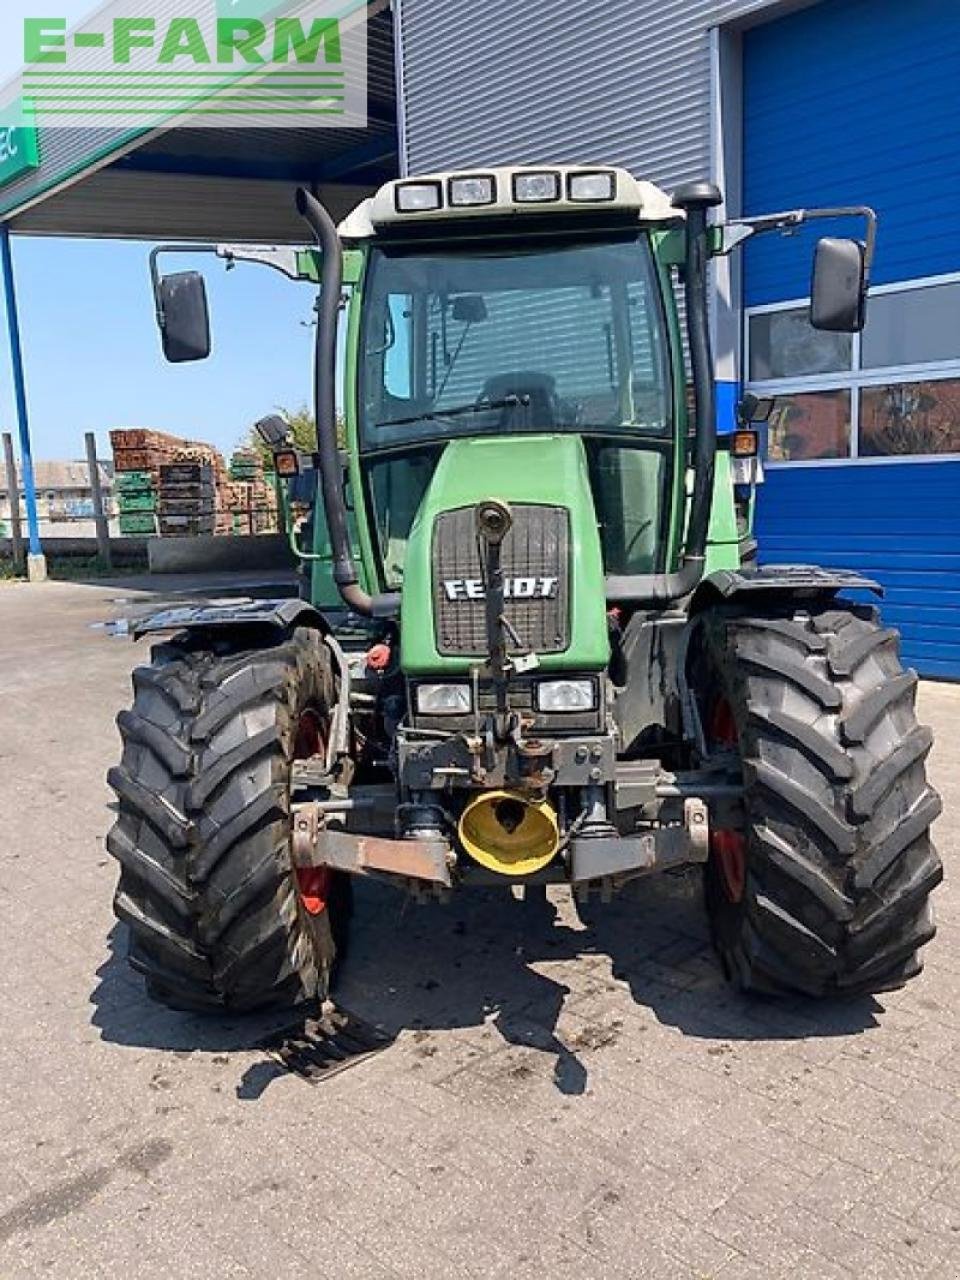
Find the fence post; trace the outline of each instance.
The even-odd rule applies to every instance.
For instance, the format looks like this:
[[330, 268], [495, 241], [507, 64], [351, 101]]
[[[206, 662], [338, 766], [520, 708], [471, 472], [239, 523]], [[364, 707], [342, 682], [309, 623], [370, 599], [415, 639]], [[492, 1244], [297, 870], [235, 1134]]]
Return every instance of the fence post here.
[[104, 512], [103, 497], [96, 448], [96, 440], [93, 431], [85, 434], [86, 451], [93, 502], [99, 556], [108, 568], [112, 568], [112, 560], [108, 520]]
[[19, 482], [11, 433], [3, 432], [3, 448], [9, 500], [11, 531], [13, 565], [15, 573], [22, 574], [25, 568], [25, 561], [19, 497]]

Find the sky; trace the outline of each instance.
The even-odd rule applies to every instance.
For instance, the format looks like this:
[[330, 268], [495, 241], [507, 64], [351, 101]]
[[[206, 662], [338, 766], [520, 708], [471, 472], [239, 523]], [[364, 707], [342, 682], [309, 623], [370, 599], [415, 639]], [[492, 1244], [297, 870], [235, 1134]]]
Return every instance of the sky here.
[[[13, 248], [34, 457], [46, 459], [83, 457], [85, 431], [96, 431], [101, 457], [109, 458], [108, 430], [117, 427], [147, 427], [205, 441], [229, 452], [247, 433], [253, 422], [281, 406], [295, 410], [311, 399], [313, 330], [309, 328], [314, 292], [265, 267], [242, 265], [227, 273], [222, 262], [207, 256], [170, 258], [170, 270], [197, 268], [204, 272], [209, 290], [214, 351], [210, 360], [192, 365], [168, 366], [161, 353], [148, 270], [149, 244], [14, 237]], [[0, 334], [0, 422], [5, 430], [17, 432], [5, 327]]]
[[[201, 365], [168, 366], [163, 359], [155, 323], [148, 268], [149, 244], [14, 237], [13, 247], [34, 456], [39, 459], [83, 458], [85, 431], [96, 431], [101, 457], [110, 458], [108, 431], [115, 427], [142, 426], [203, 440], [229, 452], [247, 433], [251, 423], [280, 406], [296, 409], [311, 399], [311, 291], [264, 267], [240, 266], [227, 274], [223, 262], [205, 257], [170, 259], [170, 270], [197, 268], [204, 272], [210, 293], [214, 355]], [[53, 5], [31, 0], [2, 0], [0, 7], [0, 85], [17, 72], [22, 62], [22, 18], [50, 11], [72, 23], [100, 7], [89, 0], [57, 0]], [[16, 433], [5, 310], [0, 297], [0, 428]]]

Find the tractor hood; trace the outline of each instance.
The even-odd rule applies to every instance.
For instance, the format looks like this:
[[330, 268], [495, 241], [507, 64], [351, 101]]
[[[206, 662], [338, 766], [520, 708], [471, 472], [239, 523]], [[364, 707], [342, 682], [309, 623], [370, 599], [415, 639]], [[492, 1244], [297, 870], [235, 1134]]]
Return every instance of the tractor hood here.
[[410, 534], [404, 566], [401, 651], [403, 668], [409, 675], [466, 672], [487, 658], [484, 594], [475, 518], [476, 504], [497, 498], [510, 506], [514, 522], [502, 545], [506, 619], [523, 644], [522, 651], [536, 653], [543, 670], [592, 671], [605, 668], [609, 655], [601, 550], [584, 448], [579, 436], [538, 435], [452, 441], [447, 445], [431, 481]]

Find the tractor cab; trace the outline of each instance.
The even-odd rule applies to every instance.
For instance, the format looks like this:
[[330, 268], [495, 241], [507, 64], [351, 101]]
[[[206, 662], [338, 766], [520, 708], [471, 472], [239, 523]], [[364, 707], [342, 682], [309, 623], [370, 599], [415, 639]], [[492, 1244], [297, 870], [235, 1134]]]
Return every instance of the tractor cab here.
[[[355, 414], [364, 493], [377, 534], [382, 590], [399, 589], [412, 525], [445, 449], [456, 440], [465, 466], [494, 466], [509, 475], [515, 444], [536, 436], [542, 458], [576, 440], [588, 475], [605, 565], [614, 573], [653, 573], [667, 544], [677, 474], [675, 416], [684, 409], [675, 402], [675, 366], [681, 357], [664, 298], [670, 283], [655, 254], [649, 228], [637, 222], [637, 184], [625, 174], [618, 182], [629, 189], [622, 198], [574, 205], [566, 218], [555, 208], [546, 222], [539, 203], [517, 212], [514, 202], [484, 218], [486, 232], [465, 218], [419, 222], [414, 235], [400, 213], [377, 227], [367, 244], [360, 329]], [[556, 174], [553, 186], [532, 185], [532, 193], [561, 189], [562, 175]], [[524, 446], [516, 458], [529, 468], [530, 449]], [[494, 441], [485, 448], [467, 449], [468, 442]], [[509, 173], [498, 180], [510, 192]]]

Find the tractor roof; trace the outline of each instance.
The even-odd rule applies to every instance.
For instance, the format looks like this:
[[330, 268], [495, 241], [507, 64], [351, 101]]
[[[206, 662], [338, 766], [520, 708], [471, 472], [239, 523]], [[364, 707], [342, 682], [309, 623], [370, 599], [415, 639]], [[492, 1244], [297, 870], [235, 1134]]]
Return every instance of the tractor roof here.
[[416, 224], [461, 223], [468, 218], [510, 218], [562, 214], [566, 216], [609, 214], [635, 215], [637, 222], [658, 222], [682, 220], [683, 214], [672, 205], [669, 196], [655, 184], [637, 179], [624, 168], [551, 165], [532, 167], [519, 166], [479, 168], [413, 176], [388, 182], [347, 216], [338, 229], [343, 240], [364, 240]]

